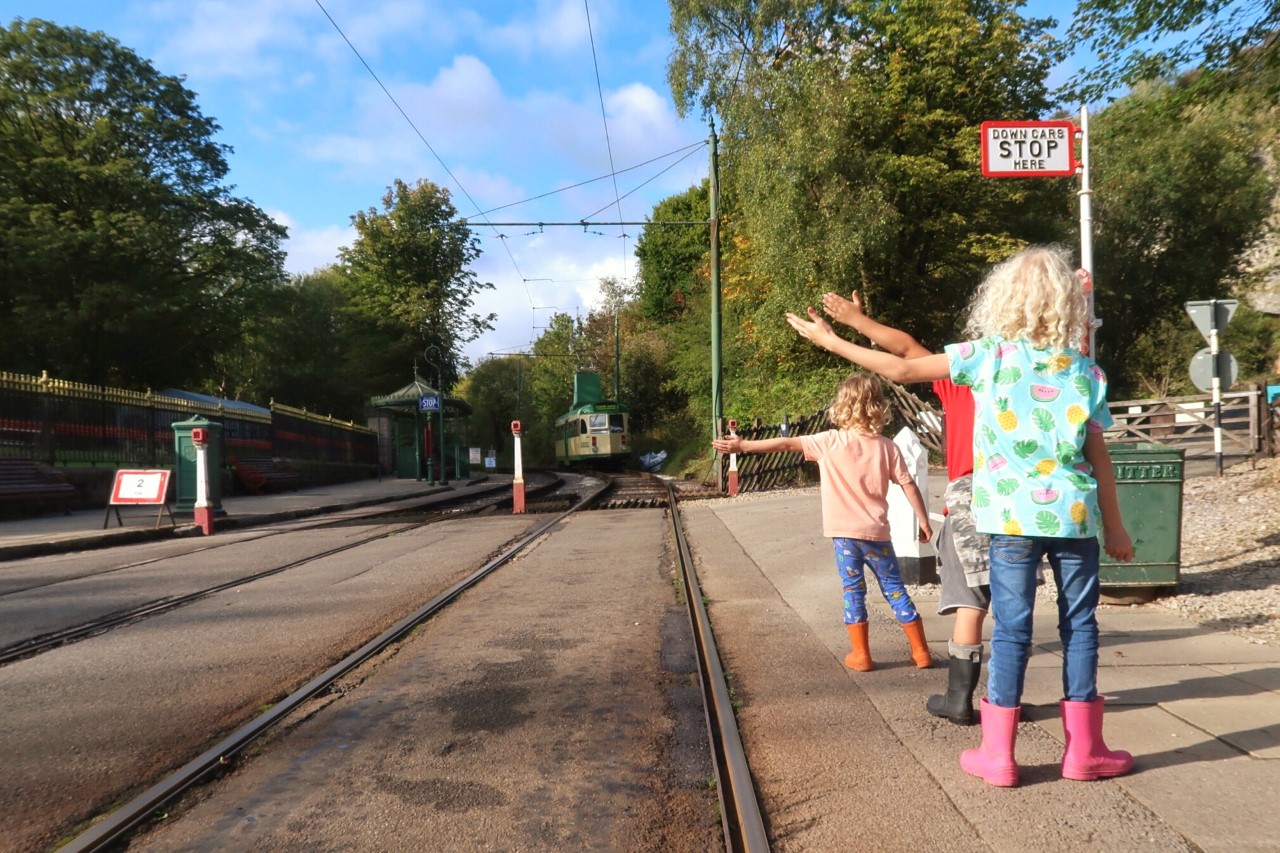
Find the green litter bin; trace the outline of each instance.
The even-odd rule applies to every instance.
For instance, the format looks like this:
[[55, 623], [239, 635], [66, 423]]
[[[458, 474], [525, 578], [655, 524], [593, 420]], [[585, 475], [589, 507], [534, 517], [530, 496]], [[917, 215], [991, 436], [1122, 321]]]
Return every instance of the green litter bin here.
[[1102, 587], [1152, 587], [1176, 585], [1179, 579], [1184, 461], [1184, 449], [1152, 443], [1137, 442], [1108, 444], [1113, 465], [1119, 506], [1125, 526], [1134, 544], [1134, 560], [1130, 563], [1117, 562], [1103, 552], [1101, 556], [1100, 583]]

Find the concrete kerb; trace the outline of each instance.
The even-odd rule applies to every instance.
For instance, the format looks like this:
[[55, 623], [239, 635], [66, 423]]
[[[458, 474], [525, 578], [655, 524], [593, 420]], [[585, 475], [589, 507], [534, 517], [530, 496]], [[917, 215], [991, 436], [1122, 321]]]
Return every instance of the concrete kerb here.
[[[4, 542], [0, 531], [0, 562], [173, 538], [199, 535], [201, 529], [191, 522], [157, 527], [138, 527], [80, 531], [70, 534], [56, 534], [43, 541]], [[484, 482], [489, 477], [479, 477], [460, 482], [455, 486], [435, 486], [413, 494], [380, 495], [333, 501], [315, 505], [265, 512], [247, 513], [216, 518], [217, 530], [242, 529], [340, 511], [408, 500], [416, 500]], [[85, 513], [86, 521], [91, 514]]]

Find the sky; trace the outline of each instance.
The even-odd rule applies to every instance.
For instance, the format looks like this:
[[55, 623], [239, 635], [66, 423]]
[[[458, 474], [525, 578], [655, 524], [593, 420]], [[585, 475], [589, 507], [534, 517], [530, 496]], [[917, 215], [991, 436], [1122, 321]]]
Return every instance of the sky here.
[[[460, 215], [471, 220], [482, 254], [472, 270], [495, 288], [477, 293], [475, 311], [498, 314], [494, 329], [464, 348], [472, 364], [487, 355], [526, 351], [556, 311], [584, 317], [599, 301], [600, 278], [634, 279], [636, 225], [571, 226], [487, 225], [480, 223], [642, 222], [657, 202], [700, 183], [708, 174], [708, 124], [699, 114], [680, 119], [666, 82], [666, 63], [672, 48], [667, 0], [67, 0], [0, 0], [0, 21], [40, 18], [107, 34], [152, 62], [161, 73], [184, 77], [203, 114], [220, 124], [217, 141], [230, 146], [228, 184], [288, 228], [286, 269], [299, 274], [333, 263], [354, 235], [349, 218], [359, 210], [382, 209], [382, 197], [392, 182], [427, 179], [448, 190]], [[1062, 0], [1036, 0], [1027, 12], [1067, 20], [1074, 5]], [[1070, 69], [1059, 69], [1051, 83], [1066, 79]]]

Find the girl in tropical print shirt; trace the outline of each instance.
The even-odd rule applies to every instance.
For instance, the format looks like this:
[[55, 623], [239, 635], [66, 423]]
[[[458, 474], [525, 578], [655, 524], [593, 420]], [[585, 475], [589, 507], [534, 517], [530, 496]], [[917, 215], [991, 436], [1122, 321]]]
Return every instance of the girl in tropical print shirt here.
[[788, 313], [788, 324], [814, 343], [899, 383], [948, 379], [971, 388], [975, 398], [973, 513], [980, 532], [991, 534], [990, 580], [993, 626], [987, 695], [981, 704], [982, 744], [960, 756], [963, 769], [995, 786], [1013, 786], [1019, 781], [1014, 749], [1031, 638], [1037, 563], [1047, 557], [1058, 586], [1059, 631], [1063, 649], [1063, 699], [1060, 703], [1066, 742], [1061, 774], [1066, 778], [1088, 780], [1120, 775], [1133, 767], [1130, 753], [1107, 749], [1102, 737], [1103, 700], [1097, 693], [1099, 569], [1100, 545], [1116, 560], [1132, 561], [1133, 545], [1120, 516], [1113, 471], [1102, 433], [1110, 425], [1104, 372], [1077, 348], [1088, 332], [1089, 315], [1084, 292], [1062, 249], [1031, 246], [995, 267], [973, 295], [967, 330], [974, 339], [946, 347], [943, 354], [908, 360], [843, 341], [811, 306], [806, 319]]

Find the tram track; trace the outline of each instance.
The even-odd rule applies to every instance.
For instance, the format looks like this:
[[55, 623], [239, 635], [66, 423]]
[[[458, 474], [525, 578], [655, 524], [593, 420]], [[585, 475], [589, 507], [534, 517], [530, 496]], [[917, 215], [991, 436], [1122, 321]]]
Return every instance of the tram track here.
[[[599, 506], [609, 492], [608, 482], [578, 500], [573, 506], [541, 523], [488, 562], [302, 686], [284, 699], [103, 819], [61, 849], [70, 851], [101, 850], [126, 837], [159, 809], [185, 791], [225, 769], [240, 752], [332, 685], [448, 606], [466, 590], [522, 552], [573, 513]], [[675, 490], [669, 482], [663, 485], [679, 561], [687, 611], [695, 648], [723, 820], [727, 851], [764, 851], [769, 849], [758, 804], [735, 723], [733, 709], [681, 523]]]
[[[442, 502], [427, 511], [419, 510], [413, 513], [417, 520], [403, 522], [332, 548], [275, 566], [177, 595], [157, 598], [69, 626], [0, 646], [0, 667], [170, 611], [226, 590], [239, 587], [394, 536], [457, 517], [490, 511], [511, 501], [505, 491], [496, 495], [470, 495], [454, 501]], [[405, 509], [363, 514], [357, 518], [338, 521], [328, 520], [264, 534], [233, 543], [239, 545], [275, 536], [350, 524], [387, 524], [377, 520], [389, 514], [404, 515]], [[132, 562], [94, 575], [98, 576], [153, 564], [165, 558]], [[532, 488], [534, 494], [559, 488], [561, 481], [557, 480]], [[38, 588], [44, 585], [34, 585], [6, 592], [6, 596]], [[222, 546], [208, 546], [188, 553], [198, 553]]]

